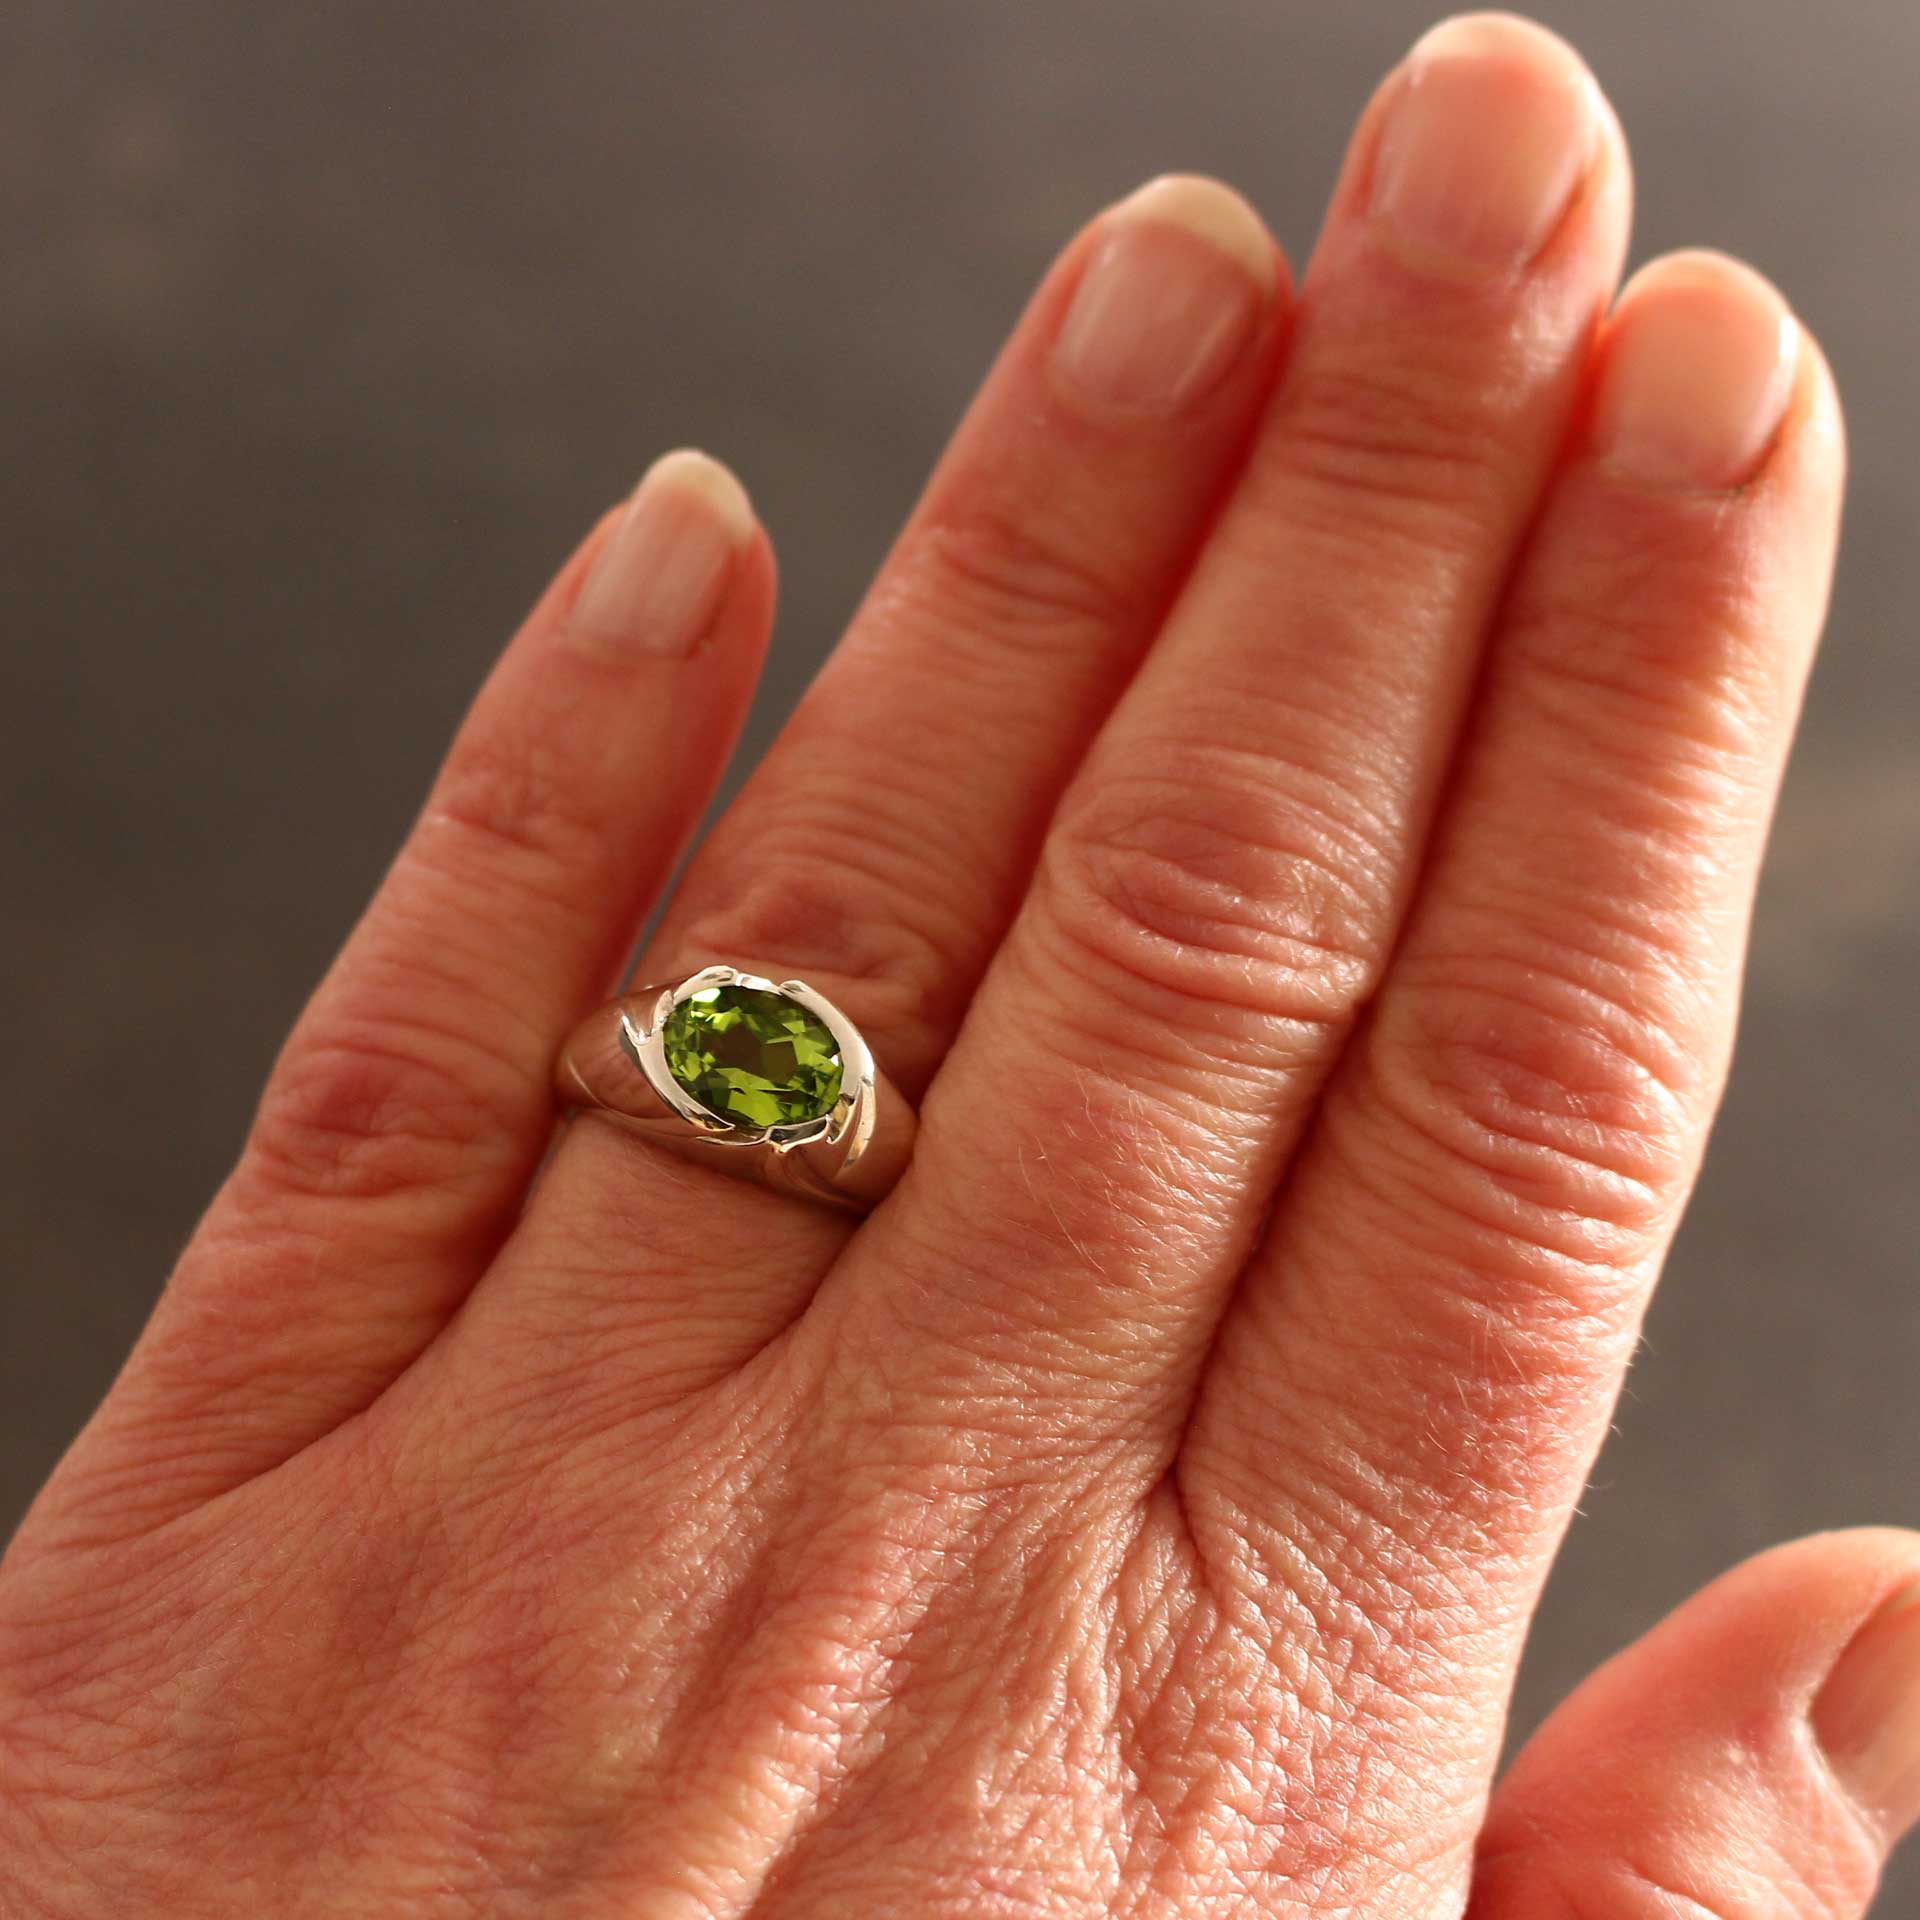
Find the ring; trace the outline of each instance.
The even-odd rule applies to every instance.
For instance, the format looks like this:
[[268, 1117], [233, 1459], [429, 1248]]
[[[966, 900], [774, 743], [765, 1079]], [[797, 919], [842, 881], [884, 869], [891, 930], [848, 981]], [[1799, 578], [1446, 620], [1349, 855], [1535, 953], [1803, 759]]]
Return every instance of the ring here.
[[618, 997], [584, 1020], [557, 1056], [555, 1086], [569, 1103], [602, 1111], [659, 1144], [775, 1188], [863, 1213], [895, 1185], [911, 1153], [916, 1115], [878, 1070], [858, 1028], [826, 998], [799, 980], [775, 982], [722, 965], [710, 965], [674, 985], [652, 985]]

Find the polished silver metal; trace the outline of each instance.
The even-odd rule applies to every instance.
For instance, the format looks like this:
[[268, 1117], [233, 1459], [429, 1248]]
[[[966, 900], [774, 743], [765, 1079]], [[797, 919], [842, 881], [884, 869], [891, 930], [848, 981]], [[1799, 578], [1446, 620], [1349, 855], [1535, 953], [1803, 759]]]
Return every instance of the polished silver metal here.
[[[866, 1212], [891, 1190], [910, 1158], [917, 1116], [877, 1067], [860, 1031], [832, 1002], [800, 980], [775, 981], [722, 965], [709, 965], [675, 984], [645, 986], [609, 1002], [581, 1023], [556, 1058], [555, 1087], [569, 1103], [605, 1113], [658, 1144], [769, 1186], [856, 1211]], [[663, 1029], [680, 1003], [706, 989], [728, 985], [786, 995], [815, 1016], [832, 1034], [842, 1062], [841, 1092], [830, 1110], [814, 1120], [757, 1128], [709, 1110], [675, 1080], [667, 1064]]]

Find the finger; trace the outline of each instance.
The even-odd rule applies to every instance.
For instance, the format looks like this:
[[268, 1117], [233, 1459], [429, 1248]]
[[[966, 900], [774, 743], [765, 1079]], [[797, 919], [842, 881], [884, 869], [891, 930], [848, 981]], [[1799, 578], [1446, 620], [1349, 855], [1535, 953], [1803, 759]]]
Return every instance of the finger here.
[[1625, 293], [1602, 348], [1589, 436], [1558, 484], [1509, 601], [1420, 900], [1362, 1038], [1330, 1092], [1282, 1213], [1227, 1323], [1191, 1431], [1182, 1485], [1215, 1538], [1292, 1539], [1310, 1555], [1434, 1569], [1480, 1596], [1448, 1617], [1503, 1686], [1501, 1641], [1478, 1623], [1520, 1618], [1599, 1441], [1653, 1278], [1692, 1180], [1723, 1074], [1759, 854], [1827, 594], [1840, 489], [1841, 435], [1830, 379], [1771, 288], [1748, 270], [1709, 255], [1649, 267]]
[[[673, 979], [715, 960], [809, 982], [846, 1010], [909, 1099], [923, 1087], [1002, 932], [1061, 784], [1156, 628], [1233, 470], [1271, 379], [1285, 308], [1274, 244], [1245, 202], [1212, 181], [1158, 181], [1105, 215], [1075, 242], [1041, 286], [842, 642], [765, 761], [695, 858], [640, 969], [642, 978]], [[501, 1287], [540, 1322], [544, 1354], [562, 1368], [590, 1301], [633, 1319], [634, 1341], [597, 1321], [596, 1352], [643, 1349], [648, 1366], [711, 1369], [762, 1343], [808, 1296], [847, 1228], [807, 1205], [738, 1186], [590, 1118], [574, 1128], [546, 1179]]]
[[1713, 1915], [1753, 1920], [1852, 1920], [1866, 1911], [1887, 1851], [1920, 1813], [1920, 1536], [1862, 1530], [1804, 1540], [1763, 1555], [1716, 1581], [1578, 1688], [1529, 1741], [1495, 1795], [1480, 1847], [1468, 1920], [1649, 1920]]
[[1246, 473], [1165, 633], [1061, 805], [1028, 902], [929, 1101], [908, 1194], [863, 1240], [880, 1308], [947, 1337], [925, 1347], [937, 1390], [972, 1396], [980, 1383], [951, 1359], [956, 1344], [1008, 1378], [1041, 1366], [1053, 1390], [1126, 1422], [1153, 1403], [1152, 1448], [1161, 1448], [1300, 1126], [1392, 940], [1488, 618], [1560, 441], [1594, 323], [1612, 290], [1626, 233], [1626, 161], [1616, 130], [1578, 57], [1542, 28], [1478, 17], [1430, 35], [1364, 116], [1306, 283], [1295, 345]]
[[467, 1290], [509, 1226], [552, 1129], [549, 1062], [560, 1035], [614, 980], [634, 925], [666, 880], [718, 777], [750, 697], [768, 632], [773, 590], [772, 557], [738, 482], [704, 455], [678, 452], [655, 465], [624, 512], [603, 524], [542, 599], [480, 693], [391, 872], [293, 1032], [272, 1074], [239, 1164], [200, 1227], [88, 1446], [102, 1473], [137, 1472], [141, 1501], [194, 1499], [278, 1460], [368, 1402], [426, 1343]]

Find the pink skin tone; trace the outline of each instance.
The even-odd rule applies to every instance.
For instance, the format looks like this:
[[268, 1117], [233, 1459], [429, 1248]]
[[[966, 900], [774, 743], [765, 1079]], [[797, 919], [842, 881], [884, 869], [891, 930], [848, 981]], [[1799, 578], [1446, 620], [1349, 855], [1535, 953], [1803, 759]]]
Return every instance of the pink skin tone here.
[[1757, 274], [1709, 254], [1655, 263], [1620, 292], [1630, 189], [1620, 129], [1577, 56], [1539, 28], [1479, 15], [1425, 39], [1367, 107], [1300, 292], [1247, 203], [1213, 182], [1162, 180], [1094, 221], [1047, 275], [827, 669], [687, 872], [640, 970], [660, 979], [713, 959], [811, 980], [847, 1009], [924, 1115], [913, 1169], [864, 1224], [688, 1166], [588, 1117], [550, 1146], [549, 1057], [605, 991], [698, 820], [740, 722], [772, 620], [772, 551], [733, 476], [700, 454], [669, 455], [559, 575], [481, 693], [412, 837], [282, 1054], [250, 1137], [127, 1366], [0, 1564], [0, 1908], [10, 1916], [903, 1916], [1336, 1914], [1388, 1920], [1857, 1915], [1920, 1798], [1920, 1538], [1885, 1530], [1804, 1540], [1731, 1573], [1591, 1679], [1496, 1782], [1501, 1717], [1529, 1614], [1605, 1425], [1720, 1089], [1756, 864], [1826, 596], [1842, 479], [1840, 416], [1820, 354]]

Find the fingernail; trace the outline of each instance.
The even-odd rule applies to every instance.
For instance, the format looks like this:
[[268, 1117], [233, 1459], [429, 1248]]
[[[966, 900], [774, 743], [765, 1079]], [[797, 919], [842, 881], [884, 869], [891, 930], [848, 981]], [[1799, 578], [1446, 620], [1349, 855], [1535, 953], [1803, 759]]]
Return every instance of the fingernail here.
[[1098, 406], [1168, 412], [1193, 402], [1220, 382], [1250, 344], [1278, 280], [1275, 253], [1264, 226], [1244, 200], [1218, 182], [1184, 175], [1154, 181], [1108, 213], [1055, 341], [1052, 364], [1066, 387]]
[[1483, 13], [1449, 20], [1431, 30], [1411, 51], [1376, 152], [1373, 209], [1386, 231], [1414, 254], [1485, 268], [1515, 268], [1538, 253], [1560, 222], [1594, 155], [1600, 121], [1596, 85], [1574, 51], [1546, 29], [1510, 16]]
[[681, 449], [661, 457], [644, 475], [617, 523], [603, 540], [574, 604], [570, 621], [576, 630], [624, 649], [676, 657], [691, 652], [712, 622], [756, 521], [745, 490], [727, 468], [703, 453]]
[[1886, 1826], [1894, 1839], [1920, 1820], [1920, 1581], [1892, 1598], [1858, 1631], [1816, 1699], [1812, 1715], [1814, 1730], [1837, 1778], [1855, 1801]]
[[1713, 490], [1737, 487], [1751, 478], [1779, 431], [1790, 399], [1799, 348], [1799, 329], [1781, 296], [1760, 275], [1732, 260], [1708, 253], [1666, 259], [1643, 270], [1623, 292], [1605, 352], [1594, 402], [1593, 436], [1600, 455], [1623, 474], [1644, 485]]

